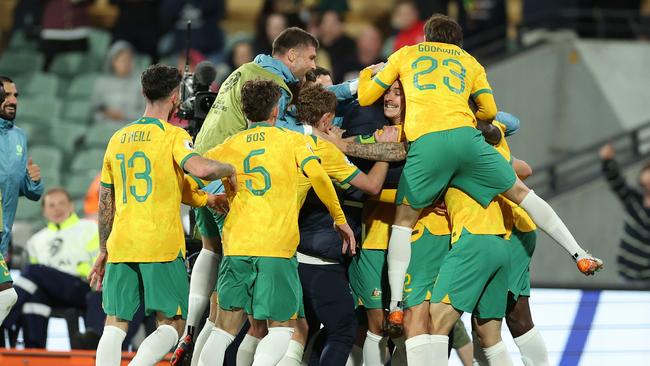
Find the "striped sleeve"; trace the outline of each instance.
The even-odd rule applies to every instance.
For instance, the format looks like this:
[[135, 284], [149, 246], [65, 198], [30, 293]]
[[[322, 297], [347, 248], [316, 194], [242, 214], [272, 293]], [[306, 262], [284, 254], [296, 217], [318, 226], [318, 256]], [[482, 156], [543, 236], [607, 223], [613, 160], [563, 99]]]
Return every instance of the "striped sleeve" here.
[[611, 159], [607, 160], [602, 160], [602, 170], [603, 174], [611, 189], [621, 200], [626, 201], [633, 197], [634, 192], [628, 185], [624, 178], [621, 174], [620, 169], [618, 165], [615, 160]]

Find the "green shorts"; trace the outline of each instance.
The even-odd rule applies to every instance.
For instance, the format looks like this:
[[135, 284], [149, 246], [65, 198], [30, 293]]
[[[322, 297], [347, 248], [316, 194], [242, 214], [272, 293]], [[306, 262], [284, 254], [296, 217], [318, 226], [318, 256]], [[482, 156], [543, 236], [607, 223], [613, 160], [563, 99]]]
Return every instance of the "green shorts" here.
[[302, 300], [302, 290], [297, 268], [298, 263], [295, 257], [285, 258], [245, 256], [224, 256], [220, 264], [217, 290], [219, 307], [225, 310], [243, 309], [256, 320], [264, 320], [285, 321], [297, 318], [300, 304]]
[[133, 316], [144, 299], [145, 315], [150, 315], [156, 312], [160, 312], [169, 319], [179, 315], [184, 319], [187, 313], [189, 290], [189, 283], [186, 269], [182, 256], [171, 262], [137, 263], [107, 263], [103, 284], [102, 306], [106, 314], [124, 320], [131, 321]]
[[470, 313], [479, 318], [486, 319], [501, 318], [505, 315], [508, 293], [508, 285], [510, 261], [510, 243], [498, 236], [490, 235], [473, 235], [464, 230], [460, 238], [452, 247], [442, 263], [430, 301], [434, 303], [442, 302], [451, 304], [457, 310]]
[[383, 289], [389, 289], [387, 273], [387, 251], [379, 249], [361, 249], [357, 255], [351, 261], [348, 271], [350, 284], [353, 296], [358, 306], [363, 306], [367, 309], [383, 309], [388, 305], [389, 293], [383, 293]]
[[450, 130], [428, 133], [411, 143], [405, 165], [399, 182], [396, 200], [397, 204], [406, 203], [415, 208], [423, 208], [429, 206], [440, 197], [443, 191], [449, 186], [457, 187], [468, 194], [485, 207], [497, 195], [511, 188], [517, 180], [513, 169], [506, 159], [485, 141], [480, 131], [470, 127], [463, 127]]
[[[221, 237], [223, 227], [225, 219], [225, 215], [217, 212], [205, 206], [204, 207], [194, 208], [196, 225], [196, 228], [201, 236], [210, 238]], [[224, 188], [220, 180], [217, 181], [213, 181], [202, 189], [202, 190], [212, 194], [224, 193]]]
[[5, 261], [3, 256], [0, 252], [0, 283], [10, 282], [14, 282], [10, 274], [8, 266]]
[[434, 283], [442, 262], [449, 250], [450, 244], [450, 235], [433, 235], [425, 228], [421, 237], [411, 243], [411, 257], [404, 284], [404, 309], [409, 308], [420, 304], [430, 299]]
[[512, 296], [512, 300], [516, 301], [519, 296], [530, 296], [530, 276], [529, 267], [535, 248], [537, 235], [535, 231], [529, 232], [521, 232], [514, 228], [510, 240], [510, 253], [511, 263], [509, 281], [509, 290]]

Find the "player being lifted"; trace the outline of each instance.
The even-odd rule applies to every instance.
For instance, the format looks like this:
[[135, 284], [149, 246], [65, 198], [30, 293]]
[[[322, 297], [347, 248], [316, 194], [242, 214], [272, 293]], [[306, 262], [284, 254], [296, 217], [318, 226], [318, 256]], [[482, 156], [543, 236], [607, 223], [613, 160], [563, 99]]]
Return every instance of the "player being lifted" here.
[[245, 83], [242, 89], [242, 108], [251, 125], [248, 130], [238, 133], [205, 154], [208, 158], [216, 156], [240, 169], [244, 175], [238, 183], [238, 193], [228, 192], [230, 209], [223, 228], [223, 258], [219, 269], [218, 294], [219, 312], [213, 329], [200, 356], [199, 365], [221, 365], [226, 349], [240, 329], [248, 313], [255, 319], [267, 321], [269, 330], [257, 347], [253, 365], [275, 365], [284, 355], [293, 332], [302, 294], [297, 269], [295, 254], [299, 239], [298, 224], [298, 171], [308, 176], [317, 195], [326, 205], [343, 240], [343, 253], [355, 245], [354, 236], [346, 221], [331, 181], [308, 146], [304, 136], [274, 126], [279, 110], [280, 88], [272, 81], [257, 80]]
[[[180, 203], [186, 197], [183, 192], [184, 170], [208, 181], [230, 176], [234, 184], [235, 172], [233, 166], [203, 158], [194, 152], [191, 139], [187, 132], [164, 121], [178, 105], [178, 92], [181, 76], [176, 68], [160, 65], [152, 65], [142, 74], [142, 90], [147, 103], [143, 117], [116, 132], [109, 141], [104, 159], [101, 177], [99, 219], [100, 254], [89, 276], [91, 287], [103, 288], [103, 307], [107, 315], [106, 324], [97, 349], [96, 365], [119, 365], [121, 357], [121, 347], [129, 322], [142, 302], [148, 315], [155, 313], [158, 326], [157, 330], [145, 339], [131, 363], [133, 365], [154, 365], [177, 343], [187, 308], [188, 283], [183, 260], [185, 253], [185, 243], [180, 217]], [[208, 200], [214, 201], [214, 196], [208, 196]]]
[[[401, 308], [403, 279], [409, 263], [411, 232], [421, 210], [437, 200], [448, 186], [457, 187], [485, 207], [500, 192], [527, 211], [536, 224], [564, 248], [575, 260], [587, 265], [582, 272], [589, 276], [602, 267], [602, 261], [593, 257], [581, 248], [553, 209], [520, 181], [507, 161], [490, 146], [476, 129], [477, 121], [490, 123], [495, 116], [497, 109], [484, 69], [474, 58], [462, 49], [462, 28], [452, 19], [443, 15], [434, 15], [425, 23], [425, 42], [412, 46], [404, 47], [390, 56], [384, 68], [373, 79], [370, 67], [360, 72], [359, 103], [364, 106], [373, 103], [395, 80], [401, 79], [406, 97], [407, 111], [404, 127], [407, 139], [411, 142], [405, 167], [398, 187], [396, 216], [392, 230], [388, 252], [388, 275], [391, 292], [389, 322], [400, 324], [403, 318]], [[469, 108], [468, 101], [471, 97], [479, 107], [475, 116]], [[454, 311], [451, 305], [447, 311]]]

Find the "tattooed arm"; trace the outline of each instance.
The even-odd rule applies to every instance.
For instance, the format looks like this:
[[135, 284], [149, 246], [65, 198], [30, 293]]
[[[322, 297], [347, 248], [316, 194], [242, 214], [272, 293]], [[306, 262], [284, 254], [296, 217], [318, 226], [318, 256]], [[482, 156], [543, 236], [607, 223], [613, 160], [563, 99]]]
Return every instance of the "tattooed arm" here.
[[401, 161], [405, 159], [407, 155], [407, 144], [403, 142], [382, 142], [370, 144], [350, 143], [346, 145], [343, 151], [346, 155], [354, 157], [362, 158], [367, 160], [392, 162]]
[[87, 278], [90, 282], [90, 286], [97, 291], [101, 290], [108, 255], [107, 250], [107, 241], [112, 229], [114, 218], [115, 210], [114, 195], [114, 191], [112, 187], [106, 187], [102, 185], [100, 187], [99, 210], [99, 215], [98, 219], [99, 223], [99, 238], [100, 252]]

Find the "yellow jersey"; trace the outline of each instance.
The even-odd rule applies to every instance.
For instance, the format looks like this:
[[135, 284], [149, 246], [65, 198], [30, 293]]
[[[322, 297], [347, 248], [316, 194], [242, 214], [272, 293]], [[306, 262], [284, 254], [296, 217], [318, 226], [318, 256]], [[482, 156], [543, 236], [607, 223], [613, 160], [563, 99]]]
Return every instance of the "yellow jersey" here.
[[[381, 96], [397, 78], [401, 81], [406, 101], [405, 133], [408, 140], [413, 141], [427, 133], [465, 127], [476, 127], [476, 117], [485, 120], [491, 120], [496, 115], [497, 111], [484, 68], [475, 58], [457, 46], [449, 44], [432, 42], [424, 42], [419, 44], [402, 48], [390, 56], [384, 68], [372, 79], [370, 69], [363, 70], [360, 74], [358, 93], [359, 102], [362, 106], [371, 104]], [[479, 112], [475, 118], [467, 102], [471, 96], [479, 106]]]
[[119, 130], [111, 137], [105, 153], [101, 175], [101, 185], [114, 189], [115, 213], [112, 230], [107, 242], [108, 262], [165, 262], [174, 260], [181, 253], [185, 256], [185, 244], [180, 212], [184, 179], [183, 165], [191, 156], [195, 155], [191, 138], [186, 131], [159, 119], [143, 117]]
[[230, 206], [230, 210], [225, 219], [222, 239], [224, 256], [257, 256], [289, 258], [294, 255], [299, 241], [298, 221], [299, 203], [297, 191], [299, 178], [298, 172], [309, 160], [318, 159], [313, 153], [303, 135], [266, 124], [256, 123], [247, 130], [238, 133], [228, 138], [221, 144], [205, 153], [205, 157], [232, 164], [237, 172], [237, 192], [233, 195], [230, 189], [226, 189]]
[[461, 236], [463, 229], [474, 235], [506, 235], [506, 230], [499, 202], [493, 201], [485, 208], [471, 197], [461, 190], [453, 187], [449, 187], [445, 195], [445, 201], [452, 228], [451, 241], [453, 245]]
[[[499, 194], [496, 199], [499, 203], [502, 211], [506, 232], [505, 238], [508, 239], [510, 237], [513, 227], [522, 232], [530, 232], [536, 230], [536, 225], [524, 210], [516, 204]], [[500, 129], [502, 137], [499, 143], [494, 146], [497, 151], [509, 161], [512, 162], [512, 156], [505, 136], [506, 126], [498, 121], [496, 120], [492, 123]]]
[[[306, 142], [311, 148], [313, 152], [319, 159], [321, 165], [329, 177], [335, 181], [339, 186], [344, 187], [361, 172], [334, 144], [326, 140], [320, 139], [313, 135], [307, 136], [303, 135]], [[312, 186], [309, 179], [299, 172], [298, 191], [299, 203], [298, 208], [302, 207], [308, 193]]]

